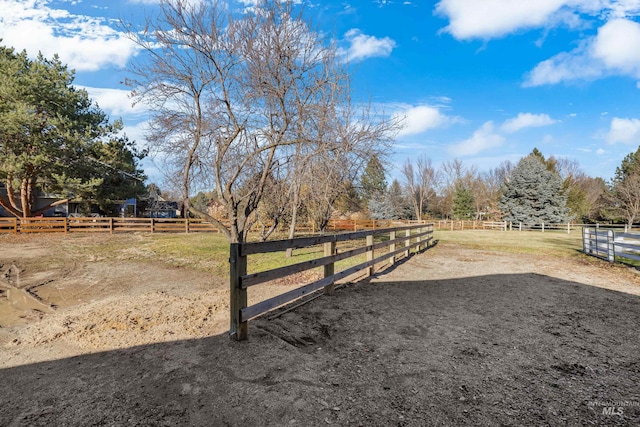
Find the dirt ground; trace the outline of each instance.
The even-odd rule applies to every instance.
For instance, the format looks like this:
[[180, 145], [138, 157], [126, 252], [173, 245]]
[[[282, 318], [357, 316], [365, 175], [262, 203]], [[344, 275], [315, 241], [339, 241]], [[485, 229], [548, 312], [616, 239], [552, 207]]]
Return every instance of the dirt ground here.
[[[564, 258], [463, 249], [443, 242], [372, 279], [344, 285], [331, 296], [323, 296], [293, 310], [276, 312], [250, 322], [248, 342], [231, 342], [225, 332], [228, 325], [228, 290], [226, 281], [195, 270], [132, 260], [61, 256], [43, 264], [58, 245], [42, 245], [30, 238], [0, 240], [0, 426], [77, 425], [361, 425], [366, 426], [481, 425], [640, 425], [640, 276], [634, 270], [586, 257]], [[260, 292], [286, 291], [292, 284], [279, 284]]]

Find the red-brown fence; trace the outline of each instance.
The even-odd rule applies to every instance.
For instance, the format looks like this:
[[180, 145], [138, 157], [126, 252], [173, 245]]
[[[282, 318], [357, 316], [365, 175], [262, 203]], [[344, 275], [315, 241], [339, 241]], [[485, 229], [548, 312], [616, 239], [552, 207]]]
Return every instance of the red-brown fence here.
[[92, 232], [116, 233], [121, 232], [148, 232], [152, 233], [173, 232], [219, 232], [219, 229], [212, 224], [200, 219], [171, 219], [137, 218], [74, 217], [70, 218], [46, 217], [42, 218], [0, 218], [0, 233], [59, 233]]

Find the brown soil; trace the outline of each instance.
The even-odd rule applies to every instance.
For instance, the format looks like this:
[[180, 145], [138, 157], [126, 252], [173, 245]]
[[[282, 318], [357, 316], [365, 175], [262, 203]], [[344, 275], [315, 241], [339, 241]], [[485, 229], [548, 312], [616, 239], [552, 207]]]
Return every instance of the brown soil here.
[[[585, 257], [564, 259], [473, 250], [439, 244], [369, 281], [346, 284], [330, 297], [324, 296], [289, 312], [276, 312], [250, 323], [250, 341], [238, 343], [227, 339], [228, 293], [226, 281], [195, 270], [128, 260], [103, 260], [86, 257], [58, 257], [54, 264], [40, 265], [54, 247], [26, 239], [5, 239], [0, 250], [0, 376], [0, 425], [367, 425], [640, 425], [640, 370], [638, 332], [640, 321], [640, 277], [633, 270]], [[251, 295], [256, 299], [289, 289], [293, 284], [275, 284]]]

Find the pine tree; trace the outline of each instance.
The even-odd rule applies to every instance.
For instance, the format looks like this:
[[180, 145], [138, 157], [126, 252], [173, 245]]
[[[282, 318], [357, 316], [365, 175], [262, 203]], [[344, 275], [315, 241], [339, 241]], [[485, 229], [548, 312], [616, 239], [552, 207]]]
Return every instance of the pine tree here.
[[[85, 90], [80, 90], [72, 86], [74, 75], [55, 55], [52, 60], [44, 58], [41, 54], [34, 60], [29, 59], [26, 52], [15, 53], [13, 49], [0, 46], [0, 178], [6, 188], [6, 197], [0, 197], [0, 204], [5, 210], [18, 217], [28, 217], [34, 215], [35, 191], [39, 189], [90, 197], [102, 195], [106, 200], [123, 187], [121, 171], [143, 180], [144, 176], [137, 168], [138, 155], [130, 151], [131, 145], [126, 139], [118, 140], [115, 136], [121, 127], [121, 123], [110, 124], [107, 117], [91, 100]], [[105, 182], [114, 191], [110, 191], [105, 187], [99, 188]], [[114, 138], [104, 143], [103, 139]]]
[[562, 192], [563, 184], [561, 177], [550, 169], [536, 152], [521, 159], [512, 172], [510, 179], [505, 185], [499, 205], [506, 221], [519, 222], [530, 224], [545, 222], [550, 223], [559, 223], [567, 221], [569, 217], [566, 205], [566, 195]]
[[384, 166], [376, 155], [373, 155], [369, 161], [361, 178], [361, 183], [363, 199], [367, 203], [375, 197], [383, 195], [387, 188]]
[[475, 201], [473, 193], [470, 188], [462, 185], [457, 185], [453, 197], [453, 204], [452, 208], [453, 218], [466, 220], [475, 217]]

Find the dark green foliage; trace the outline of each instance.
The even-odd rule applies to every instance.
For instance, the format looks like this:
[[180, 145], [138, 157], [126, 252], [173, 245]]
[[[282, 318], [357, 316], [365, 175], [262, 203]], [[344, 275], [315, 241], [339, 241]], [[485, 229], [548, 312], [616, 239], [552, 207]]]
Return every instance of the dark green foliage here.
[[621, 165], [617, 167], [614, 179], [613, 178], [614, 183], [624, 181], [628, 177], [635, 174], [640, 174], [640, 146], [636, 151], [629, 154], [622, 160]]
[[475, 217], [475, 199], [471, 189], [462, 185], [457, 185], [453, 197], [452, 215], [453, 214], [454, 219], [465, 220], [471, 219]]
[[560, 223], [569, 220], [568, 210], [566, 206], [566, 197], [563, 193], [563, 182], [559, 175], [548, 168], [538, 155], [534, 153], [522, 159], [511, 173], [509, 181], [505, 185], [498, 208], [503, 212], [505, 221], [520, 222], [529, 224], [545, 222], [550, 223]]
[[382, 196], [387, 189], [387, 185], [384, 166], [383, 165], [378, 157], [374, 155], [369, 161], [361, 178], [362, 197], [366, 203], [376, 197]]
[[0, 158], [0, 179], [4, 184], [7, 191], [7, 198], [0, 198], [0, 205], [13, 215], [27, 217], [38, 213], [33, 211], [36, 188], [82, 198], [98, 198], [105, 201], [124, 197], [125, 190], [134, 189], [132, 194], [127, 193], [126, 197], [135, 197], [143, 187], [137, 182], [130, 184], [124, 177], [127, 173], [139, 179], [145, 179], [137, 167], [137, 161], [142, 157], [125, 138], [118, 139], [114, 137], [121, 127], [121, 123], [110, 124], [106, 115], [92, 102], [87, 93], [72, 86], [74, 75], [55, 55], [53, 59], [46, 59], [41, 54], [34, 60], [29, 59], [26, 52], [15, 53], [13, 49], [0, 46]]

